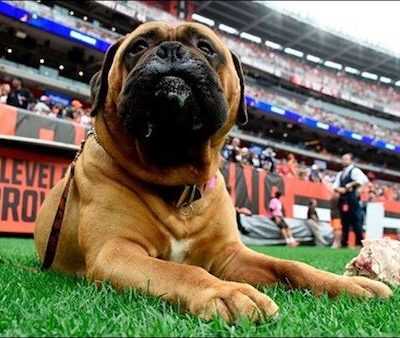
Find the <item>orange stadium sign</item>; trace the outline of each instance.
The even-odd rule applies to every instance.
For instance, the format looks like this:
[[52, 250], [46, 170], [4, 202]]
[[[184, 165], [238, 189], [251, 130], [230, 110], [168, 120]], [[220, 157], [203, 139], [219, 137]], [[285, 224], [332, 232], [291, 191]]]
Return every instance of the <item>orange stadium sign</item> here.
[[69, 164], [69, 159], [53, 157], [27, 151], [1, 147], [0, 156], [0, 232], [23, 233], [32, 233], [34, 229], [34, 224], [38, 210], [46, 195], [55, 184], [64, 176]]

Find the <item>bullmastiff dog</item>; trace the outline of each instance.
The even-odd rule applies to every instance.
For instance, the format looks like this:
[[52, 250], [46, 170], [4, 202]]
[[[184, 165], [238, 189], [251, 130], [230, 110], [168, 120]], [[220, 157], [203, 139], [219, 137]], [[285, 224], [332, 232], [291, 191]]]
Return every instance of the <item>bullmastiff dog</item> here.
[[[292, 288], [312, 289], [317, 295], [325, 292], [334, 297], [343, 291], [358, 297], [391, 297], [391, 290], [383, 284], [363, 277], [346, 277], [319, 270], [304, 263], [270, 257], [253, 251], [241, 243], [236, 223], [234, 207], [219, 169], [220, 151], [231, 128], [236, 123], [245, 123], [247, 119], [242, 69], [238, 59], [211, 29], [197, 23], [184, 23], [173, 26], [159, 21], [142, 25], [110, 47], [105, 57], [101, 71], [94, 75], [91, 84], [93, 112], [96, 116], [95, 132], [88, 137], [81, 153], [76, 159], [73, 178], [68, 186], [63, 219], [52, 267], [59, 271], [87, 278], [96, 282], [109, 281], [117, 288], [132, 287], [149, 295], [159, 296], [170, 302], [179, 302], [184, 309], [207, 320], [218, 314], [229, 323], [244, 315], [255, 321], [278, 314], [278, 306], [271, 298], [257, 290], [257, 286], [269, 286], [279, 281]], [[35, 240], [40, 259], [44, 259], [50, 232], [70, 173], [55, 186], [44, 202], [37, 219]]]

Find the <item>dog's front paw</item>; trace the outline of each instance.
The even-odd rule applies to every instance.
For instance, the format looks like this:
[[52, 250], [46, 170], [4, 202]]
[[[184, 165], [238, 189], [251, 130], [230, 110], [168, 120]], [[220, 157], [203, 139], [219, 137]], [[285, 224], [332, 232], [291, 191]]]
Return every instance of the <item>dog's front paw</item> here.
[[340, 276], [335, 280], [331, 282], [331, 288], [326, 291], [332, 296], [337, 296], [340, 292], [345, 292], [353, 296], [360, 297], [364, 297], [373, 298], [371, 297], [390, 298], [392, 295], [392, 291], [388, 286], [381, 282], [376, 281], [368, 278], [359, 276], [349, 277], [344, 276]]
[[278, 312], [278, 307], [274, 301], [264, 294], [258, 291], [253, 287], [247, 284], [232, 282], [226, 282], [224, 281], [212, 287], [208, 288], [196, 295], [196, 298], [191, 301], [189, 305], [189, 310], [194, 314], [206, 320], [210, 320], [217, 315], [221, 316], [226, 322], [231, 323], [242, 317], [248, 317], [251, 321], [256, 322], [263, 319], [276, 316]]

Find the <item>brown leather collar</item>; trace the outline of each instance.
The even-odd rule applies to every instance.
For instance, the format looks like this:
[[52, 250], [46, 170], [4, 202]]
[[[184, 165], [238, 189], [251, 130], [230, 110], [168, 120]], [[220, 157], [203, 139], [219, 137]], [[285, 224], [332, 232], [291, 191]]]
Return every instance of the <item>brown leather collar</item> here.
[[157, 189], [157, 193], [168, 203], [178, 208], [183, 208], [189, 206], [194, 202], [202, 198], [202, 195], [205, 189], [206, 185], [200, 187], [196, 185], [181, 185], [176, 187], [158, 186]]

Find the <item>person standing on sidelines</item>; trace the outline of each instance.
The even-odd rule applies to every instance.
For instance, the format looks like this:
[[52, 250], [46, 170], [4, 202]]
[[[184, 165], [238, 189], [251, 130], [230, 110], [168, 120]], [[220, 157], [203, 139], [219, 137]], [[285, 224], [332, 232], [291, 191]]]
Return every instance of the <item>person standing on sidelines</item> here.
[[343, 170], [337, 174], [333, 185], [334, 191], [340, 194], [338, 204], [340, 212], [342, 228], [342, 232], [341, 247], [348, 247], [348, 239], [350, 227], [354, 230], [356, 238], [356, 246], [361, 246], [363, 237], [362, 218], [362, 213], [358, 189], [361, 186], [365, 184], [369, 181], [366, 175], [358, 168], [354, 166], [353, 160], [353, 156], [351, 153], [347, 153], [342, 156], [342, 162]]
[[340, 246], [342, 234], [341, 216], [338, 204], [340, 195], [338, 193], [334, 193], [329, 203], [330, 203], [331, 221], [331, 226], [334, 233], [334, 241], [332, 245], [332, 248], [339, 248]]
[[291, 230], [288, 225], [285, 221], [283, 213], [283, 206], [280, 200], [282, 193], [278, 191], [274, 194], [274, 198], [271, 199], [269, 203], [269, 210], [271, 214], [271, 219], [277, 226], [280, 229], [281, 233], [285, 239], [287, 245], [293, 247], [298, 246], [300, 243], [293, 238]]
[[321, 227], [320, 220], [318, 214], [316, 210], [317, 204], [317, 200], [312, 198], [309, 202], [309, 207], [307, 213], [307, 218], [306, 223], [313, 235], [315, 239], [315, 244], [318, 246], [326, 246], [329, 244], [328, 243], [324, 238], [321, 232]]

